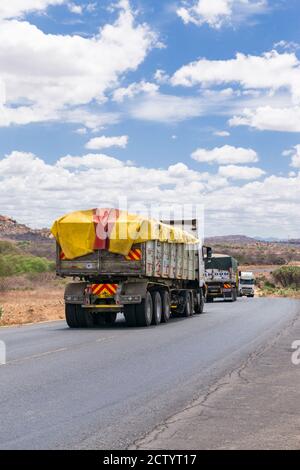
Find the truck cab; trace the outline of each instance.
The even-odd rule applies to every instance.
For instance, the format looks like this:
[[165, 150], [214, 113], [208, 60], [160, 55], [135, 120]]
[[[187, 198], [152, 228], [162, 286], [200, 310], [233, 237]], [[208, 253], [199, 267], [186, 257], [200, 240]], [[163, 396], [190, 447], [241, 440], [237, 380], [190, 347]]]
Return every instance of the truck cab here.
[[255, 294], [255, 277], [253, 273], [254, 272], [240, 272], [239, 275], [239, 295], [240, 297], [245, 296], [253, 298]]

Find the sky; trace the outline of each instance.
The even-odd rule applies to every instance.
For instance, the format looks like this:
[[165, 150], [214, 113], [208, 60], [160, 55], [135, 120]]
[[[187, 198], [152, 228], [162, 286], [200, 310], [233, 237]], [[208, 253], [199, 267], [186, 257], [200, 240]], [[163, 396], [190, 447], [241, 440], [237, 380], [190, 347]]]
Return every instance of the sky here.
[[203, 205], [205, 209], [205, 236], [239, 234], [261, 237], [300, 238], [300, 0], [11, 0], [0, 2], [0, 213], [36, 228], [50, 226], [53, 220], [70, 211], [100, 207], [116, 207], [127, 200], [130, 211], [152, 205], [167, 206], [172, 204]]

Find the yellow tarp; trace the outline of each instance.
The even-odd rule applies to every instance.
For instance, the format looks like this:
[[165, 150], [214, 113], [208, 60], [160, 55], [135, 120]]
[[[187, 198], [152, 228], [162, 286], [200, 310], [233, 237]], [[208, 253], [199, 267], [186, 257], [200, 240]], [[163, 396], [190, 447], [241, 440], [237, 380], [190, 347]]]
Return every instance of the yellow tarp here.
[[161, 223], [152, 219], [148, 219], [125, 211], [117, 211], [113, 209], [95, 209], [84, 211], [74, 212], [62, 217], [54, 222], [51, 231], [61, 248], [67, 259], [72, 259], [89, 254], [97, 248], [97, 242], [101, 242], [103, 235], [102, 227], [108, 220], [109, 222], [107, 249], [113, 253], [121, 254], [125, 256], [130, 252], [133, 244], [140, 243], [150, 240], [158, 240], [162, 242], [195, 244], [199, 241], [190, 234], [178, 228]]

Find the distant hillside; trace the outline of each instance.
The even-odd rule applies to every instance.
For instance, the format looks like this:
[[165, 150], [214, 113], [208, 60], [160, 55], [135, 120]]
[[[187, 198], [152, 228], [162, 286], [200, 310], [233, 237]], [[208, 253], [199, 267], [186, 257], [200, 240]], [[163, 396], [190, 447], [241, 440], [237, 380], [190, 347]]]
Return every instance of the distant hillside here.
[[46, 229], [36, 230], [30, 228], [24, 224], [20, 224], [12, 218], [0, 215], [0, 241], [8, 241], [13, 243], [17, 250], [21, 250], [24, 255], [28, 255], [45, 258], [49, 260], [55, 260], [55, 254], [56, 250], [55, 245], [55, 240], [50, 237], [50, 230]]
[[5, 216], [0, 215], [0, 239], [5, 240], [33, 241], [41, 242], [45, 241], [49, 241], [50, 233], [48, 229], [35, 230], [28, 227], [26, 225], [20, 224], [12, 218]]
[[235, 244], [242, 245], [259, 243], [257, 239], [249, 237], [242, 235], [229, 235], [225, 236], [216, 236], [208, 237], [205, 239], [205, 243], [208, 244]]

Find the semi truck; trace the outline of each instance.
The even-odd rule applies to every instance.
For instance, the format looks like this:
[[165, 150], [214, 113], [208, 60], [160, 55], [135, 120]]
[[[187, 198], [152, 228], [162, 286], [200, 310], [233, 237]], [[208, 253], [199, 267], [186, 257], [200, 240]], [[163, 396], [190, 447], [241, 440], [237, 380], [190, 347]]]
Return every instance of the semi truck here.
[[[56, 270], [58, 277], [70, 277], [74, 280], [66, 286], [64, 297], [66, 322], [70, 328], [84, 328], [104, 324], [114, 324], [119, 312], [124, 314], [127, 325], [131, 327], [146, 327], [168, 322], [170, 316], [182, 316], [186, 317], [203, 312], [206, 292], [204, 258], [211, 258], [211, 249], [202, 245], [198, 239], [199, 224], [197, 220], [169, 220], [168, 223], [151, 221], [155, 226], [156, 235], [147, 237], [140, 242], [135, 242], [130, 246], [125, 239], [115, 244], [108, 236], [108, 240], [93, 240], [93, 249], [82, 256], [65, 255], [66, 241], [72, 249], [67, 233], [71, 239], [75, 233], [81, 249], [85, 242], [84, 237], [89, 238], [93, 229], [83, 224], [81, 233], [80, 224], [74, 224], [74, 230], [65, 231], [74, 219], [72, 215], [53, 224], [52, 232], [57, 241]], [[126, 244], [126, 252], [112, 252], [114, 246], [123, 246], [117, 250], [122, 251]], [[111, 234], [115, 229], [106, 224], [105, 230]], [[97, 233], [98, 228], [93, 219], [93, 225]]]
[[254, 272], [240, 272], [239, 275], [239, 295], [240, 297], [244, 296], [251, 297], [253, 298], [255, 294], [255, 277], [253, 273]]
[[223, 254], [213, 254], [210, 258], [206, 258], [205, 263], [205, 273], [207, 288], [207, 303], [212, 302], [217, 298], [229, 301], [236, 301], [237, 299], [239, 288], [239, 280], [238, 263], [236, 259], [230, 256]]

